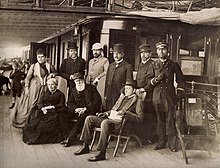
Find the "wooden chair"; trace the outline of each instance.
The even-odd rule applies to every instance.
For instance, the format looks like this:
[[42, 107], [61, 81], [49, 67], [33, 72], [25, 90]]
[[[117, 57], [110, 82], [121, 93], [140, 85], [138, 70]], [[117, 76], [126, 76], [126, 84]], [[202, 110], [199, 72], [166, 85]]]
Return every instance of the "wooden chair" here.
[[[142, 143], [139, 137], [134, 133], [127, 134], [123, 132], [125, 124], [128, 121], [125, 119], [123, 119], [122, 122], [120, 129], [118, 133], [114, 133], [110, 134], [108, 140], [108, 145], [111, 139], [111, 137], [116, 137], [117, 139], [116, 145], [113, 153], [113, 157], [115, 157], [117, 153], [121, 140], [121, 139], [125, 139], [126, 140], [123, 148], [122, 153], [125, 153], [130, 139], [133, 138], [137, 141], [140, 147], [143, 147]], [[97, 133], [101, 131], [101, 128], [94, 128], [94, 131], [92, 141], [90, 147], [90, 149], [91, 151], [94, 145], [97, 134]]]
[[[186, 152], [186, 148], [187, 142], [197, 140], [205, 140], [209, 142], [209, 141], [213, 140], [215, 136], [213, 136], [210, 132], [210, 124], [208, 119], [207, 102], [211, 99], [207, 96], [202, 94], [192, 93], [186, 93], [182, 95], [181, 94], [180, 100], [179, 98], [176, 114], [176, 126], [178, 137], [179, 138], [183, 156], [184, 159], [186, 164], [188, 164], [188, 158]], [[197, 132], [193, 133], [190, 131], [196, 128], [199, 128], [203, 130], [199, 132]], [[211, 146], [207, 148], [210, 154]]]

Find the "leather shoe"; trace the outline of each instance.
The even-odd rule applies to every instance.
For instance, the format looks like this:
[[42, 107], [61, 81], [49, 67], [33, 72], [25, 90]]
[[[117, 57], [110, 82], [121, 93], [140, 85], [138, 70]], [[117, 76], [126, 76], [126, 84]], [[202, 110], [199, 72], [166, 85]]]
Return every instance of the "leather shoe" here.
[[153, 149], [156, 150], [165, 149], [166, 147], [166, 145], [158, 145]]
[[69, 138], [68, 138], [63, 141], [59, 143], [65, 147], [67, 147], [71, 146], [71, 142], [70, 142]]
[[77, 155], [81, 155], [84, 154], [89, 153], [89, 147], [84, 147], [82, 148], [78, 151], [73, 154]]
[[104, 154], [101, 153], [88, 159], [88, 161], [92, 162], [99, 161], [107, 159], [106, 158]]
[[66, 139], [65, 139], [59, 143], [62, 145], [66, 144], [69, 140], [68, 138]]

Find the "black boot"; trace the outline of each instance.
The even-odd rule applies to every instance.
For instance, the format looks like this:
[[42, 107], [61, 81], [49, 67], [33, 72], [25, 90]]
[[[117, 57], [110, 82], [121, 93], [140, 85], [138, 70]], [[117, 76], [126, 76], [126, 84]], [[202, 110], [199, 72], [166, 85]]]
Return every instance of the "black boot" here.
[[73, 154], [77, 155], [81, 155], [84, 154], [89, 153], [89, 148], [88, 144], [84, 143], [83, 147]]
[[64, 147], [68, 147], [71, 146], [70, 140], [71, 139], [67, 138], [66, 139], [60, 142], [60, 144], [64, 146]]
[[105, 152], [101, 152], [101, 150], [97, 155], [93, 156], [92, 157], [87, 160], [91, 162], [92, 162], [104, 160], [106, 159]]

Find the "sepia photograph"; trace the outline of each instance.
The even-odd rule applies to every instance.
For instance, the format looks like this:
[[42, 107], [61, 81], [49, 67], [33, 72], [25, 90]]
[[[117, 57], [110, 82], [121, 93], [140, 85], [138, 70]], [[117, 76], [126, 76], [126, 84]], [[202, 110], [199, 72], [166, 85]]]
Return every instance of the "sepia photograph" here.
[[220, 168], [220, 0], [215, 0], [0, 0], [0, 168], [7, 168], [152, 168]]

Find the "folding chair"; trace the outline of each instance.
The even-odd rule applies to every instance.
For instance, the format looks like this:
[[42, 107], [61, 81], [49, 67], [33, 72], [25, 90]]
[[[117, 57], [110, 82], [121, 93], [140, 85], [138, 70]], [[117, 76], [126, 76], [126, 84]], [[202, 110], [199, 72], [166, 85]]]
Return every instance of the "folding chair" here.
[[[113, 157], [115, 157], [117, 153], [121, 140], [122, 139], [126, 139], [122, 152], [123, 153], [125, 153], [130, 139], [133, 138], [137, 141], [140, 147], [143, 147], [142, 143], [139, 137], [134, 133], [125, 133], [123, 132], [125, 124], [128, 121], [125, 119], [123, 119], [122, 122], [120, 129], [118, 133], [114, 133], [110, 134], [108, 140], [108, 145], [111, 139], [111, 137], [116, 137], [117, 139], [116, 145], [113, 153]], [[90, 147], [90, 149], [91, 151], [94, 145], [97, 133], [101, 131], [101, 128], [94, 128], [94, 131], [92, 141]]]
[[[211, 99], [207, 96], [202, 94], [194, 93], [185, 93], [180, 96], [177, 107], [176, 116], [176, 126], [178, 137], [179, 138], [183, 156], [184, 159], [186, 164], [188, 164], [188, 158], [186, 152], [186, 145], [189, 140], [191, 141], [198, 140], [204, 140], [209, 142], [215, 138], [215, 136], [211, 134], [210, 133], [210, 124], [208, 119], [207, 102]], [[192, 133], [191, 129], [192, 130], [198, 129], [199, 127], [201, 131], [196, 132]], [[210, 154], [210, 152], [211, 148], [209, 146], [207, 149]]]

